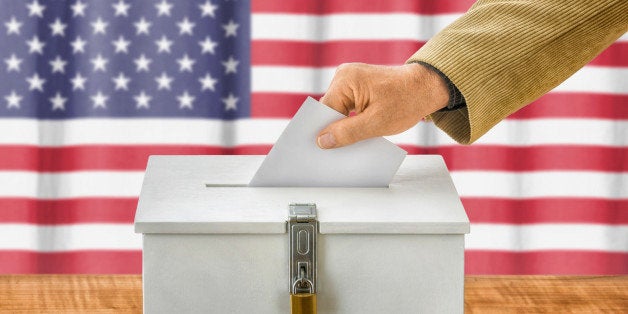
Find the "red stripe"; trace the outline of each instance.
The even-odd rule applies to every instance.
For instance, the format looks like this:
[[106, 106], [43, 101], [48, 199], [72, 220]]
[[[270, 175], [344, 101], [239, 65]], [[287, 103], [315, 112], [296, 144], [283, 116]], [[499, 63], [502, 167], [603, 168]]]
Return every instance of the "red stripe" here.
[[331, 0], [327, 1], [313, 0], [302, 0], [298, 1], [252, 1], [251, 6], [252, 13], [282, 13], [305, 14], [323, 14], [346, 13], [389, 13], [396, 12], [426, 14], [441, 14], [462, 13], [467, 11], [475, 1], [473, 0], [445, 0], [433, 1], [429, 0], [421, 1], [394, 0], [365, 2], [361, 0]]
[[133, 223], [135, 212], [137, 205], [137, 198], [81, 198], [50, 200], [42, 200], [26, 198], [0, 198], [0, 223], [28, 223], [46, 225], [81, 223]]
[[[369, 41], [359, 40], [351, 41], [347, 40], [343, 41], [312, 42], [290, 41], [253, 40], [251, 51], [251, 61], [254, 66], [274, 66], [278, 65], [312, 67], [335, 67], [342, 63], [353, 62], [361, 62], [374, 64], [397, 65], [403, 64], [408, 58], [422, 46], [424, 42], [404, 40], [373, 40]], [[613, 44], [588, 64], [595, 66], [607, 66], [624, 67], [628, 66], [628, 43], [619, 42]]]
[[[583, 93], [549, 93], [534, 102], [508, 117], [508, 119], [558, 118], [580, 118], [624, 120], [628, 119], [628, 95]], [[281, 93], [252, 93], [251, 114], [253, 118], [291, 118], [296, 112], [305, 99], [309, 96], [319, 99], [322, 95], [293, 94]]]
[[567, 275], [628, 275], [628, 253], [617, 253], [586, 251], [555, 251], [521, 252], [466, 250], [465, 255], [465, 275], [540, 275], [544, 274]]
[[589, 198], [548, 198], [524, 199], [478, 198], [462, 197], [462, 202], [469, 218], [472, 223], [532, 224], [537, 223], [589, 223], [615, 225], [628, 224], [628, 200], [593, 199]]
[[138, 250], [128, 251], [105, 251], [101, 250], [46, 253], [41, 253], [29, 251], [4, 251], [0, 250], [0, 273], [5, 274], [141, 274], [141, 268], [142, 252]]

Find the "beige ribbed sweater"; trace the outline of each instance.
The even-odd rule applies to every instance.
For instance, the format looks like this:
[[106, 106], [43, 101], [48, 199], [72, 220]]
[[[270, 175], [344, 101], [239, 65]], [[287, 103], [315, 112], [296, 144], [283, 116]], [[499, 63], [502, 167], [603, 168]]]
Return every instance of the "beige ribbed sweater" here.
[[467, 108], [446, 112], [436, 112], [430, 116], [435, 124], [461, 144], [471, 144], [505, 117], [535, 100], [561, 83], [592, 59], [628, 30], [628, 0], [570, 0], [488, 1], [480, 0], [464, 15], [436, 35], [411, 57], [408, 62], [422, 61], [430, 64], [444, 73], [458, 88], [466, 99]]

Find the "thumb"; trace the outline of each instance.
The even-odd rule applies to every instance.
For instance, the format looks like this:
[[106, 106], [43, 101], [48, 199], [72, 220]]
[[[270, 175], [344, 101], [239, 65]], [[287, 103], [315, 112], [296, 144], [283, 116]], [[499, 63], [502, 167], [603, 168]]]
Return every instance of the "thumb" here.
[[324, 149], [337, 148], [349, 145], [368, 138], [378, 136], [369, 125], [370, 116], [367, 111], [366, 111], [354, 116], [343, 118], [330, 124], [318, 134], [317, 141], [318, 146]]

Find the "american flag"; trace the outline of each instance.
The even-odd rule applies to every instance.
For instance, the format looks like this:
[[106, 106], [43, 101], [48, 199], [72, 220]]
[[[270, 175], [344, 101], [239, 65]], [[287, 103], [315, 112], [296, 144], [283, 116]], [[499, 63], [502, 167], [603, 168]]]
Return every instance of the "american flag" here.
[[[413, 1], [303, 0], [299, 1], [147, 0], [82, 0], [26, 1], [0, 0], [0, 117], [0, 273], [141, 273], [141, 240], [133, 231], [133, 219], [147, 157], [152, 154], [266, 154], [305, 97], [323, 95], [337, 64], [357, 61], [378, 64], [401, 64], [435, 33], [467, 10], [473, 1]], [[622, 38], [551, 93], [503, 121], [471, 147], [457, 145], [428, 121], [390, 139], [412, 154], [443, 154], [473, 226], [466, 240], [466, 274], [628, 274], [628, 35]]]

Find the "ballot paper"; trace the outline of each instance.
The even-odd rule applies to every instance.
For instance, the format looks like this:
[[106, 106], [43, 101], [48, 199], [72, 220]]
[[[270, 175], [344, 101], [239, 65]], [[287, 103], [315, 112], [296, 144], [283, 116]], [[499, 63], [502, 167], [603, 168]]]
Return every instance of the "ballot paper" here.
[[317, 146], [316, 139], [319, 132], [329, 124], [346, 116], [310, 97], [309, 96], [287, 126], [255, 174], [249, 185], [255, 187], [387, 187], [407, 154], [404, 150], [382, 137], [365, 140], [345, 147], [333, 149], [322, 149]]

